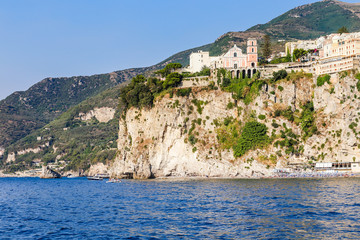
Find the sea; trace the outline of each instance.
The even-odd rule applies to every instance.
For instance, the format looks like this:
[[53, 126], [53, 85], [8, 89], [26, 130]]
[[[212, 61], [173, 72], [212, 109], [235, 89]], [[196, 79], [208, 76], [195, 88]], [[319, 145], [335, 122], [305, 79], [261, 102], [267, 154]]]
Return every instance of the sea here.
[[106, 181], [90, 181], [85, 178], [42, 179], [36, 178], [0, 178], [0, 239], [176, 239], [360, 239], [360, 178], [298, 179], [203, 180], [150, 180], [144, 181], [124, 180], [120, 183], [106, 183]]

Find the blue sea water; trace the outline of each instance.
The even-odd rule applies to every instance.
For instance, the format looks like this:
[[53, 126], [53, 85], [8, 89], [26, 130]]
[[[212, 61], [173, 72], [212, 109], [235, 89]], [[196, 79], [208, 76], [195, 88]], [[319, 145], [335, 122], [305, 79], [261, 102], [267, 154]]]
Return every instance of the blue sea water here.
[[360, 239], [360, 179], [332, 179], [232, 180], [140, 181], [125, 180], [121, 183], [107, 183], [103, 181], [89, 181], [84, 178], [66, 179], [9, 178], [0, 178], [0, 239]]

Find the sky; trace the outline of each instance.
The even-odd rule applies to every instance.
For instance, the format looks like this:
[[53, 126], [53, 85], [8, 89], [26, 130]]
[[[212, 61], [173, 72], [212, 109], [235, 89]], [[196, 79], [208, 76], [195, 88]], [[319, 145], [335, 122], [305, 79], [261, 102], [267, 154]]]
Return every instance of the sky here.
[[237, 0], [184, 0], [180, 1], [164, 0], [0, 0], [0, 101], [15, 91], [22, 91], [47, 77], [66, 77], [106, 73], [127, 68], [151, 66], [178, 52], [213, 42], [224, 33], [231, 31], [243, 31], [257, 24], [265, 23], [285, 12], [297, 6], [317, 1], [313, 0], [253, 0], [249, 1]]

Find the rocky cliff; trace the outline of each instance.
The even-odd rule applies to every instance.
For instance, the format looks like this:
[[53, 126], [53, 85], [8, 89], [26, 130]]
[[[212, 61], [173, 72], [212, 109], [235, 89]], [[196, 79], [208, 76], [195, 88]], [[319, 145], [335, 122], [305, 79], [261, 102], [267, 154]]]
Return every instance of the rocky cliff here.
[[[359, 141], [360, 95], [356, 87], [358, 81], [351, 72], [331, 76], [330, 82], [317, 87], [317, 79], [305, 74], [295, 74], [273, 84], [268, 83], [264, 85], [250, 103], [245, 104], [242, 100], [235, 101], [231, 93], [204, 87], [193, 87], [190, 96], [180, 97], [167, 95], [157, 98], [152, 108], [139, 110], [131, 107], [120, 120], [119, 125], [118, 153], [115, 161], [107, 170], [114, 176], [120, 176], [126, 173], [132, 173], [134, 177], [139, 179], [157, 177], [259, 177], [271, 175], [274, 168], [286, 168], [295, 165], [305, 170], [316, 162], [345, 162], [356, 161], [360, 159]], [[233, 147], [241, 136], [246, 122], [255, 122], [266, 125], [269, 142], [266, 146], [251, 149], [240, 156], [235, 156]]]
[[55, 178], [61, 178], [61, 175], [53, 170], [46, 166], [43, 166], [42, 168], [42, 172], [40, 176], [40, 178], [48, 179]]

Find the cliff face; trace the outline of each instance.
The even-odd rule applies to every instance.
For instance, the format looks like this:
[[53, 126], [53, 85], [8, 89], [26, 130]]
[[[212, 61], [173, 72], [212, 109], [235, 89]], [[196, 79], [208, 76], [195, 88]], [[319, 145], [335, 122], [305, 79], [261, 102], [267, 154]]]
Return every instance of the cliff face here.
[[319, 134], [315, 135], [308, 140], [305, 145], [304, 155], [308, 157], [321, 155], [325, 156], [323, 161], [330, 162], [351, 162], [360, 160], [359, 128], [358, 124], [360, 117], [360, 93], [356, 87], [358, 80], [353, 77], [343, 77], [336, 75], [332, 76], [330, 85], [326, 83], [321, 87], [317, 87], [314, 92], [314, 106], [317, 113], [317, 121], [319, 124]]
[[[331, 84], [326, 83], [320, 87], [316, 87], [316, 79], [308, 78], [281, 81], [276, 84], [263, 86], [259, 94], [248, 106], [241, 101], [234, 101], [230, 93], [219, 90], [210, 90], [205, 87], [194, 87], [189, 97], [166, 96], [157, 100], [151, 109], [129, 109], [124, 118], [120, 119], [119, 127], [118, 154], [114, 163], [109, 168], [109, 172], [114, 176], [119, 176], [126, 172], [133, 173], [134, 178], [167, 177], [187, 177], [191, 176], [206, 177], [254, 177], [269, 176], [274, 168], [287, 168], [289, 163], [302, 164], [305, 168], [316, 162], [346, 162], [355, 161], [360, 158], [360, 152], [358, 147], [358, 127], [360, 104], [356, 87], [357, 80], [352, 76], [341, 77], [333, 75], [331, 79]], [[227, 118], [243, 123], [254, 120], [266, 125], [268, 129], [268, 134], [273, 136], [272, 143], [264, 148], [251, 150], [241, 157], [235, 158], [232, 149], [219, 142], [223, 134], [221, 122]], [[282, 114], [275, 114], [290, 109], [295, 119], [305, 111], [302, 106], [313, 101], [313, 126], [317, 128], [313, 135], [305, 136], [307, 119], [294, 120]], [[189, 137], [191, 131], [197, 141], [191, 141]], [[276, 141], [283, 141], [285, 144], [276, 144]], [[258, 118], [261, 114], [265, 117]]]
[[[191, 100], [194, 98], [178, 97], [171, 98], [165, 97], [158, 101], [152, 109], [140, 111], [136, 109], [130, 109], [126, 115], [126, 119], [121, 119], [120, 122], [118, 147], [120, 153], [112, 169], [113, 174], [117, 175], [123, 172], [134, 172], [134, 178], [142, 178], [172, 176], [236, 176], [243, 173], [242, 168], [229, 162], [232, 158], [232, 153], [228, 151], [217, 151], [216, 148], [217, 143], [215, 130], [214, 119], [230, 116], [236, 117], [236, 110], [226, 110], [227, 103], [232, 101], [231, 94], [218, 91], [202, 91], [198, 88], [193, 91], [200, 90], [193, 95], [196, 99], [209, 102], [205, 106], [201, 114], [195, 110]], [[199, 149], [193, 151], [194, 146], [185, 142], [187, 138], [186, 130], [190, 129], [192, 121], [196, 121], [201, 118], [201, 125], [197, 124], [196, 130], [205, 144], [195, 144]]]

